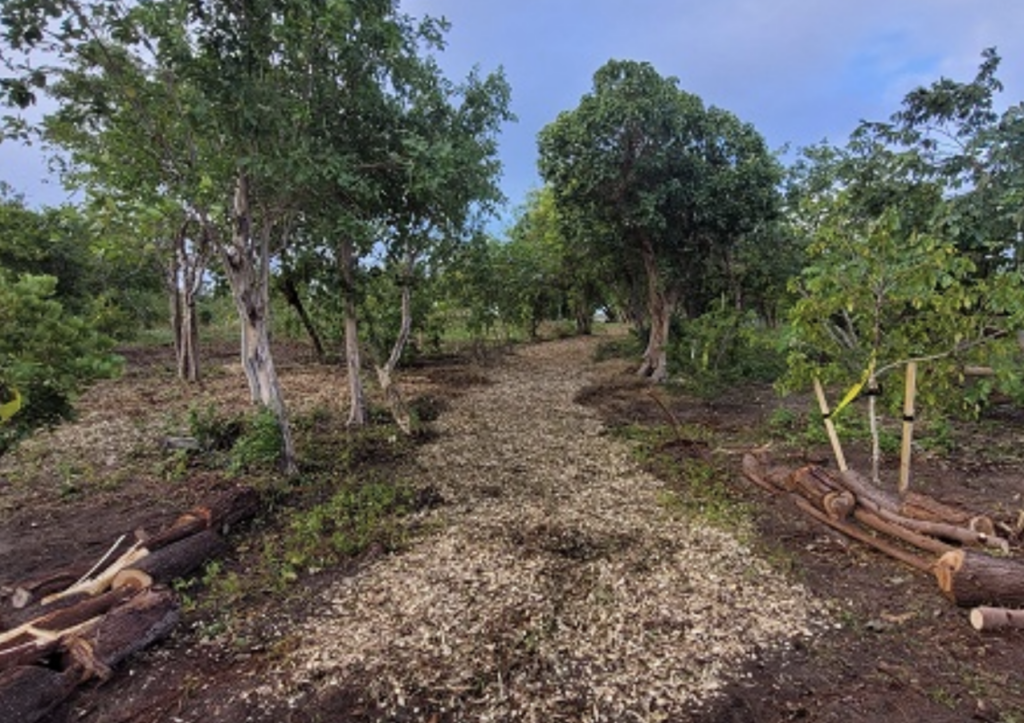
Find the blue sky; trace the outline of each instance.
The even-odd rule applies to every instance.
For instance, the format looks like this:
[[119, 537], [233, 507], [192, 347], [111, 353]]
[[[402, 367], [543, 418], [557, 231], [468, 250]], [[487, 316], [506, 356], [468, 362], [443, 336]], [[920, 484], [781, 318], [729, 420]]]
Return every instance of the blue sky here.
[[[682, 88], [755, 124], [773, 148], [805, 145], [825, 139], [841, 144], [860, 119], [883, 120], [896, 110], [906, 91], [944, 76], [960, 80], [972, 79], [984, 48], [996, 45], [1003, 60], [999, 76], [1005, 84], [1004, 104], [1024, 101], [1024, 2], [1012, 0], [401, 0], [404, 13], [446, 17], [452, 24], [447, 47], [438, 60], [452, 80], [463, 78], [475, 64], [485, 73], [502, 66], [512, 87], [512, 104], [519, 121], [506, 127], [501, 139], [501, 154], [505, 169], [501, 185], [509, 199], [509, 214], [540, 181], [536, 172], [536, 134], [561, 111], [572, 109], [590, 88], [593, 72], [610, 58], [650, 61], [662, 75], [678, 76]], [[42, 184], [46, 174], [38, 151], [3, 142], [0, 146], [0, 176], [34, 204], [58, 204], [66, 198], [57, 183]]]

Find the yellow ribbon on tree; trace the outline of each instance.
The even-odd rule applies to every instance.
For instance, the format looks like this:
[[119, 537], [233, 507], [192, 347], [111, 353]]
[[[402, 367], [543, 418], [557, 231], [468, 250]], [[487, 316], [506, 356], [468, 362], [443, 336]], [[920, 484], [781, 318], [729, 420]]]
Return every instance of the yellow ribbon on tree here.
[[843, 398], [832, 411], [830, 416], [834, 417], [854, 400], [861, 392], [864, 386], [866, 385], [873, 375], [876, 363], [875, 355], [873, 353], [871, 359], [867, 368], [864, 372], [860, 380], [851, 387]]
[[6, 422], [20, 410], [22, 405], [22, 399], [20, 393], [11, 386], [6, 389], [11, 395], [10, 399], [0, 402], [0, 422]]

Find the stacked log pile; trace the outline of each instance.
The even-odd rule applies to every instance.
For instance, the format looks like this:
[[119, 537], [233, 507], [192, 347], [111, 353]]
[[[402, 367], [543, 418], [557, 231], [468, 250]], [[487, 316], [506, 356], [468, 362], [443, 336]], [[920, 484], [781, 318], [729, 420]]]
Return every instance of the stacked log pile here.
[[1003, 524], [998, 531], [991, 518], [948, 505], [927, 496], [910, 491], [901, 497], [881, 489], [850, 468], [836, 473], [814, 465], [805, 466], [794, 470], [772, 466], [763, 452], [745, 454], [742, 473], [751, 481], [773, 494], [787, 496], [801, 511], [822, 523], [917, 569], [934, 575], [941, 592], [957, 606], [974, 608], [969, 619], [977, 630], [990, 630], [1005, 627], [1024, 627], [1024, 611], [1013, 608], [1024, 608], [1024, 561], [1011, 554], [1010, 541], [997, 532], [1015, 532]]
[[189, 574], [225, 550], [223, 533], [233, 525], [257, 514], [260, 499], [252, 488], [238, 487], [179, 517], [171, 526], [152, 536], [137, 530], [135, 543], [127, 546], [119, 539], [100, 563], [91, 567], [78, 565], [40, 575], [13, 586], [0, 630], [0, 721], [36, 722], [49, 713], [80, 685], [92, 679], [107, 679], [113, 668], [134, 653], [169, 635], [179, 618], [178, 601], [167, 586], [172, 580]]

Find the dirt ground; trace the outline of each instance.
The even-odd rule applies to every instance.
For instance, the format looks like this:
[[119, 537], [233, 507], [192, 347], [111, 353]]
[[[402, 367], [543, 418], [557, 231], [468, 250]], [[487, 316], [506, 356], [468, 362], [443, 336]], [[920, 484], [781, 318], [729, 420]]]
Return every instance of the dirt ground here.
[[[184, 622], [170, 639], [134, 657], [107, 682], [87, 684], [48, 718], [49, 723], [308, 721], [834, 721], [1024, 721], [1024, 633], [979, 634], [926, 576], [834, 534], [741, 478], [739, 452], [771, 442], [775, 460], [792, 465], [828, 458], [828, 450], [795, 434], [809, 406], [806, 399], [779, 400], [769, 388], [734, 389], [709, 400], [638, 384], [623, 361], [593, 362], [600, 337], [521, 347], [498, 361], [450, 357], [406, 370], [402, 379], [409, 398], [428, 399], [440, 414], [417, 444], [380, 448], [354, 462], [410, 479], [423, 491], [420, 505], [404, 519], [401, 545], [372, 546], [335, 568], [305, 571], [289, 587], [237, 596], [210, 609], [203, 585], [183, 590]], [[244, 410], [246, 390], [230, 348], [207, 354], [207, 380], [199, 390], [178, 385], [167, 350], [130, 351], [124, 378], [99, 385], [82, 398], [80, 421], [38, 436], [0, 462], [0, 587], [70, 562], [97, 560], [118, 535], [160, 528], [197, 502], [246, 478], [221, 469], [179, 469], [159, 440], [180, 432], [190, 409]], [[1024, 505], [1024, 418], [1013, 409], [997, 409], [980, 423], [956, 425], [941, 450], [920, 448], [914, 462], [916, 489], [1013, 524]], [[293, 416], [338, 426], [344, 378], [335, 367], [317, 365], [296, 347], [282, 349], [279, 367]], [[684, 489], [676, 478], [694, 457], [722, 473], [727, 496], [749, 512], [744, 529], [728, 530], [683, 515], [672, 502]], [[312, 493], [298, 489], [278, 495], [261, 518], [230, 536], [234, 550], [222, 568], [243, 576], [258, 563], [267, 536], [280, 535], [286, 511]], [[686, 431], [637, 455], [637, 429], [665, 425], [668, 417]], [[847, 447], [852, 467], [867, 469], [864, 443]], [[882, 478], [894, 480], [895, 461], [887, 459]]]

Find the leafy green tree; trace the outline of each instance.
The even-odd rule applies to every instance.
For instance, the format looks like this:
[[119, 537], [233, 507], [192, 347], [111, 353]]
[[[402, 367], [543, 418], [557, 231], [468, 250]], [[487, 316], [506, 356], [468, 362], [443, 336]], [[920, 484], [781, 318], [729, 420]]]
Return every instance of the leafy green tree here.
[[627, 61], [610, 61], [595, 73], [593, 91], [583, 97], [577, 109], [563, 113], [540, 134], [540, 172], [553, 189], [559, 211], [577, 225], [576, 239], [589, 239], [601, 255], [633, 268], [627, 275], [644, 280], [649, 339], [639, 373], [659, 382], [667, 377], [667, 346], [672, 317], [696, 286], [704, 262], [718, 246], [731, 244], [776, 212], [780, 168], [755, 129], [724, 110], [705, 106], [698, 97], [680, 90], [675, 78], [662, 78], [650, 64]]
[[577, 333], [590, 334], [594, 311], [605, 302], [605, 280], [611, 273], [605, 258], [588, 253], [587, 244], [570, 236], [577, 231], [576, 225], [565, 222], [559, 212], [551, 188], [547, 186], [528, 195], [526, 204], [510, 232], [509, 244], [541, 268], [534, 272], [536, 279], [531, 288], [522, 290], [529, 298], [528, 308], [532, 315], [528, 323], [533, 330], [543, 316], [568, 314], [574, 321]]
[[6, 392], [4, 402], [14, 389], [21, 396], [21, 409], [0, 428], [0, 454], [6, 451], [20, 436], [37, 427], [72, 417], [74, 398], [86, 384], [97, 379], [111, 376], [118, 371], [118, 358], [110, 353], [113, 341], [99, 333], [80, 317], [68, 314], [56, 297], [57, 281], [55, 277], [26, 274], [16, 277], [6, 270], [0, 270], [0, 358], [0, 388]]
[[[790, 381], [808, 379], [814, 372], [835, 380], [861, 379], [869, 394], [869, 413], [875, 440], [874, 477], [878, 478], [878, 450], [875, 401], [881, 378], [910, 360], [927, 363], [921, 382], [922, 397], [930, 408], [947, 408], [969, 401], [958, 388], [966, 365], [993, 364], [1004, 389], [1019, 387], [1019, 366], [1013, 337], [1024, 321], [1024, 297], [1014, 235], [1004, 203], [1012, 196], [1017, 172], [1007, 160], [1017, 155], [1012, 118], [998, 122], [991, 110], [996, 58], [989, 53], [976, 81], [961, 85], [946, 80], [910, 93], [892, 123], [863, 123], [844, 149], [811, 148], [803, 169], [797, 224], [809, 236], [808, 265], [792, 288], [801, 295], [792, 312], [795, 345], [790, 356]], [[939, 153], [940, 138], [951, 144]]]

